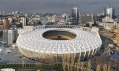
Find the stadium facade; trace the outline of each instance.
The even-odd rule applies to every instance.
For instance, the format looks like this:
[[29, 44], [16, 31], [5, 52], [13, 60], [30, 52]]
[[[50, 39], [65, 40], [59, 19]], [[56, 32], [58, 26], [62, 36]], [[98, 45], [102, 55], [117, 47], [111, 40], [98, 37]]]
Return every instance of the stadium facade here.
[[19, 32], [19, 36], [16, 43], [21, 53], [27, 57], [37, 59], [45, 59], [60, 60], [65, 56], [71, 57], [69, 56], [73, 55], [74, 59], [79, 59], [92, 56], [93, 55], [99, 50], [102, 44], [102, 41], [98, 33], [98, 29], [96, 28], [89, 29], [85, 28], [81, 28], [73, 26], [73, 27], [67, 26], [60, 28], [62, 27], [53, 26], [47, 27], [41, 26], [39, 26], [32, 29], [28, 29], [28, 27], [25, 31], [25, 29]]

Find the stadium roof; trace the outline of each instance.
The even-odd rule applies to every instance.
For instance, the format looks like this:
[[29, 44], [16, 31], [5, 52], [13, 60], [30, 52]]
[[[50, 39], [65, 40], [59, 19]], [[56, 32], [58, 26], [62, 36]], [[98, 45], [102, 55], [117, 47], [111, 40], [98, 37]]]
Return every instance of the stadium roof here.
[[[86, 31], [81, 30], [77, 28], [75, 29], [71, 28], [73, 29], [69, 28], [42, 28], [44, 29], [39, 29], [32, 31], [19, 35], [17, 42], [18, 47], [25, 49], [29, 51], [31, 51], [39, 53], [57, 54], [62, 54], [77, 53], [89, 51], [99, 48], [100, 48], [100, 47], [102, 44], [102, 42], [100, 38], [93, 33]], [[47, 39], [42, 36], [44, 32], [48, 31], [49, 30], [63, 30], [72, 32], [76, 34], [76, 38], [69, 40], [53, 40]]]

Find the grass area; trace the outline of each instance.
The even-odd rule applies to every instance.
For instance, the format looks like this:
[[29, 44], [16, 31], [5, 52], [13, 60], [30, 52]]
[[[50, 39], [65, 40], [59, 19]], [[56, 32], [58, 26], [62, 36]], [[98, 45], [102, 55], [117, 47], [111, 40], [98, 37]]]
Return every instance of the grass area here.
[[53, 69], [57, 71], [60, 71], [62, 68], [62, 64], [0, 64], [0, 69], [3, 68], [8, 68], [21, 69], [40, 69], [38, 68], [43, 69], [49, 70], [47, 69]]

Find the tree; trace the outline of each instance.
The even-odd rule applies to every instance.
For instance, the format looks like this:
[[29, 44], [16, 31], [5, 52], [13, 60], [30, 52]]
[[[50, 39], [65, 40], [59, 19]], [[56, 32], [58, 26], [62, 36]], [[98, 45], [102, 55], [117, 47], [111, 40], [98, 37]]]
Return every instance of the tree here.
[[109, 63], [108, 67], [108, 71], [111, 71], [111, 67]]
[[88, 64], [87, 71], [91, 71], [91, 63], [89, 59]]
[[96, 71], [102, 71], [100, 69], [100, 65], [98, 64], [96, 68]]
[[107, 71], [107, 65], [105, 63], [103, 66], [103, 71]]

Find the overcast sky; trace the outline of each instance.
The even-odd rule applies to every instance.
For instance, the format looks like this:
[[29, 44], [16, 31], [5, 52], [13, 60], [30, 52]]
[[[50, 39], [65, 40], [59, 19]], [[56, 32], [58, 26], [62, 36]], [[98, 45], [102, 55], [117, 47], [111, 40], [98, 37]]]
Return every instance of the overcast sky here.
[[74, 7], [78, 7], [81, 13], [98, 13], [102, 12], [104, 8], [108, 6], [109, 7], [113, 7], [116, 11], [116, 13], [119, 13], [119, 0], [0, 0], [0, 11], [5, 11], [9, 12], [14, 11], [31, 12], [35, 12], [35, 11], [43, 13], [46, 12], [55, 13], [59, 12], [57, 13], [70, 13], [72, 8]]

